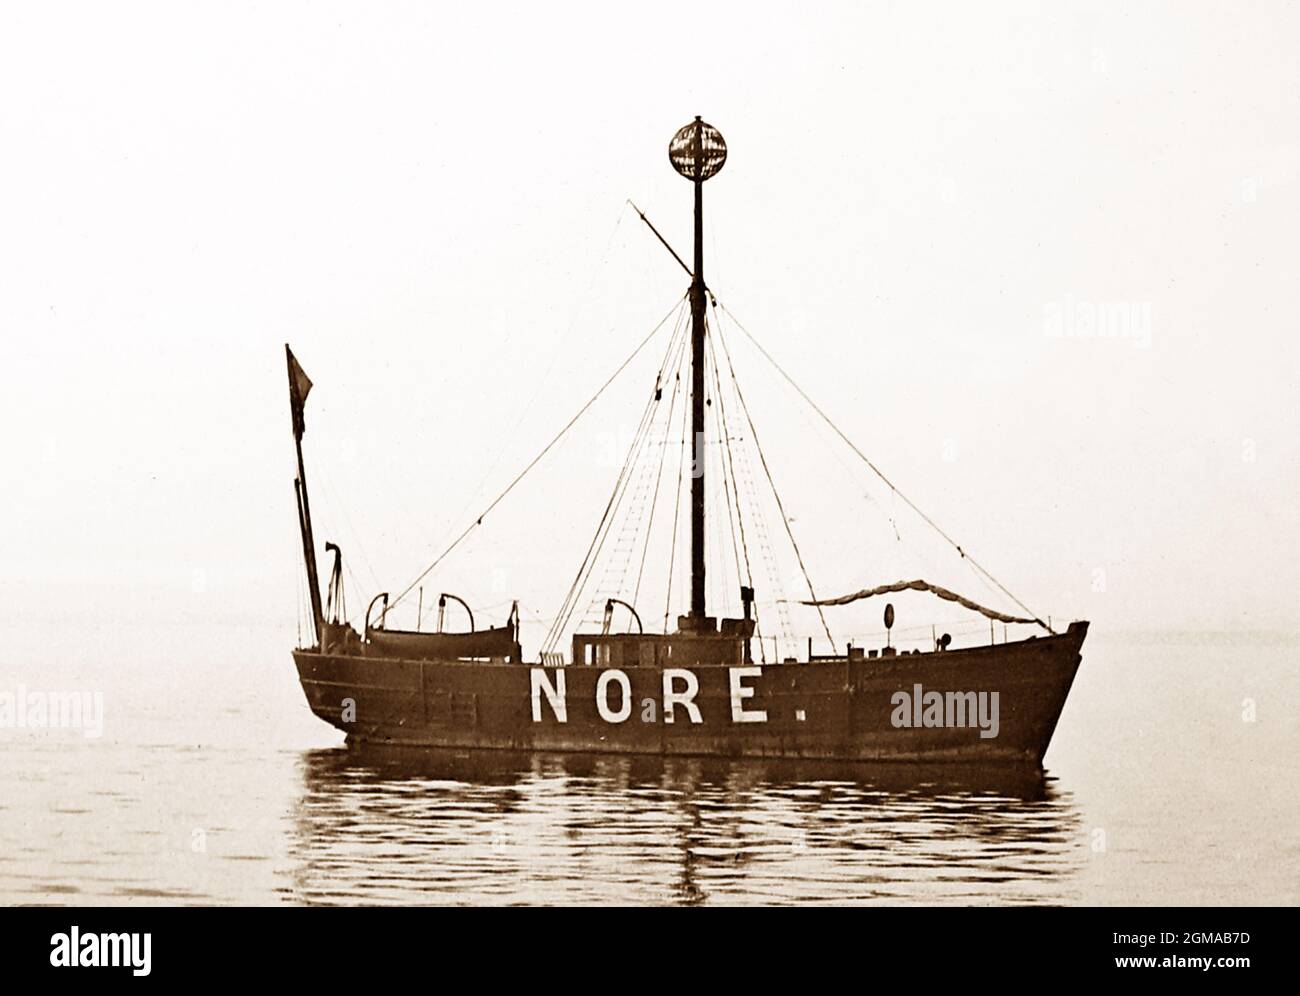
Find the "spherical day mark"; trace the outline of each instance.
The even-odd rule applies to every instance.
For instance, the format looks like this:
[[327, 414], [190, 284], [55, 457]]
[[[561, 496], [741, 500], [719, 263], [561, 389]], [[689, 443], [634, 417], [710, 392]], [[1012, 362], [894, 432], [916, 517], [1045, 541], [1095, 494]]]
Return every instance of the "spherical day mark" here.
[[725, 163], [727, 156], [726, 144], [718, 130], [697, 117], [693, 122], [678, 130], [670, 142], [669, 155], [672, 165], [680, 175], [691, 180], [706, 180], [717, 174]]

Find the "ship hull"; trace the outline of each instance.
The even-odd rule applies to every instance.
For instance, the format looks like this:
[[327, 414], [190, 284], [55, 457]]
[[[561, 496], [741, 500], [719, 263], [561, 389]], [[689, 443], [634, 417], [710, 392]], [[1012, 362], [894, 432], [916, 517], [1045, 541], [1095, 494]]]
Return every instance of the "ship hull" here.
[[414, 747], [866, 761], [1007, 762], [1041, 765], [1079, 665], [1088, 623], [1074, 623], [1065, 634], [942, 652], [745, 667], [710, 664], [679, 668], [583, 666], [547, 667], [517, 663], [406, 660], [297, 651], [293, 652], [306, 700], [317, 716], [346, 733], [350, 742]]

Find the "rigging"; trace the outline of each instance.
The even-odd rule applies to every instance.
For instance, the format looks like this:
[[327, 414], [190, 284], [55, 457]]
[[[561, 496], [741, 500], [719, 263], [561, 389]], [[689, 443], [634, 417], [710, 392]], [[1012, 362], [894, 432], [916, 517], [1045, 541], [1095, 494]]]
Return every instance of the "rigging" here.
[[[711, 289], [705, 288], [716, 314], [724, 313], [746, 337], [777, 372], [868, 468], [898, 497], [983, 577], [1030, 617], [1032, 621], [1050, 633], [1055, 633], [1054, 629], [1015, 595], [967, 552], [964, 548], [906, 495], [870, 460], [770, 354], [756, 338], [723, 303], [719, 302]], [[685, 268], [685, 264], [645, 215], [634, 204], [633, 207], [677, 261]], [[721, 339], [721, 330], [719, 322], [718, 334]]]
[[570, 430], [592, 406], [678, 310], [686, 299], [684, 295], [615, 370], [596, 392], [565, 425], [476, 518], [473, 522], [462, 531], [392, 602], [393, 607], [407, 597], [426, 576], [438, 566], [484, 519], [522, 480]]

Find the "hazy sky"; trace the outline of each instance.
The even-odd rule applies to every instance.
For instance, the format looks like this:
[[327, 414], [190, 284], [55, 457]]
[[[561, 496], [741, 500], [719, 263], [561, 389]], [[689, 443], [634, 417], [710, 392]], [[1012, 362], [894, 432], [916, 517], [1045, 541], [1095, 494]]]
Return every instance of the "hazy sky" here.
[[[1111, 627], [1298, 628], [1297, 222], [1300, 212], [1300, 18], [1294, 5], [1152, 4], [335, 4], [6, 4], [0, 18], [0, 386], [7, 469], [0, 529], [0, 599], [5, 625], [60, 625], [114, 613], [146, 617], [293, 617], [300, 573], [282, 343], [291, 342], [313, 381], [305, 438], [320, 540], [341, 541], [355, 575], [352, 610], [379, 590], [399, 591], [557, 430], [685, 291], [685, 276], [623, 203], [632, 197], [684, 254], [690, 243], [690, 188], [666, 162], [671, 134], [699, 113], [725, 134], [731, 158], [706, 188], [708, 279], [718, 296], [896, 483], [1037, 611]], [[516, 595], [534, 621], [554, 613], [586, 547], [667, 340], [659, 339], [577, 432], [426, 586], [465, 594], [491, 619]], [[794, 528], [824, 595], [928, 571], [986, 595], [820, 427], [735, 335], [730, 341]], [[875, 606], [837, 622], [843, 633], [876, 627]]]

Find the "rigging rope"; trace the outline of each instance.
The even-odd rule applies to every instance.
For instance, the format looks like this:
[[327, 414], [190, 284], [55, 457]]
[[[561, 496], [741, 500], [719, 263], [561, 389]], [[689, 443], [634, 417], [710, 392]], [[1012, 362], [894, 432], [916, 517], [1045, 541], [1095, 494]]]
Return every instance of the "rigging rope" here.
[[[760, 461], [772, 491], [782, 522], [795, 553], [798, 563], [814, 604], [817, 599], [811, 580], [777, 489], [760, 442], [754, 423], [736, 377], [729, 350], [718, 322], [716, 332], [728, 364], [728, 368], [734, 390], [739, 401], [754, 440], [755, 448], [758, 452]], [[821, 624], [833, 651], [837, 645], [830, 631], [820, 605], [816, 606]], [[713, 309], [716, 316], [718, 306], [715, 300]]]
[[[563, 332], [553, 336], [552, 341], [567, 338], [578, 321], [581, 311], [607, 262], [615, 239], [627, 210], [625, 203], [619, 212], [599, 262], [592, 271], [588, 285]], [[552, 350], [545, 370], [534, 381], [535, 387], [527, 403], [522, 408], [513, 428], [502, 439], [509, 440], [524, 422], [540, 395], [561, 354], [558, 350]], [[453, 518], [453, 522], [458, 521], [477, 499], [506, 454], [508, 443], [504, 441], [491, 464], [484, 473], [471, 496]]]
[[[711, 476], [712, 505], [725, 507], [726, 515], [725, 529], [720, 514], [711, 516], [714, 526], [714, 549], [720, 561], [725, 559], [725, 551], [729, 544], [732, 555], [730, 563], [735, 568], [736, 588], [751, 585], [741, 565], [741, 542], [739, 538], [729, 483], [730, 470], [727, 463], [727, 428], [721, 419], [721, 400], [715, 392], [708, 407], [715, 436], [720, 472]], [[731, 592], [728, 577], [721, 586], [724, 592]], [[719, 573], [714, 571], [709, 574], [715, 584]], [[712, 365], [706, 352], [706, 367]], [[725, 594], [720, 606], [726, 606]], [[720, 607], [718, 611], [719, 616], [726, 610]], [[711, 371], [706, 371], [707, 378]]]
[[[340, 513], [346, 525], [349, 538], [350, 548], [358, 551], [369, 573], [373, 589], [378, 591], [380, 584], [358, 532], [355, 528], [346, 507], [325, 463], [317, 460], [321, 476], [327, 488], [325, 512], [332, 514], [336, 511]], [[351, 557], [343, 559], [344, 568], [351, 581], [354, 592], [354, 604], [359, 618], [361, 609], [358, 603], [362, 600], [361, 592], [365, 591], [351, 566]], [[355, 623], [357, 619], [344, 619], [348, 623]]]
[[1038, 615], [1013, 594], [972, 557], [945, 531], [894, 485], [892, 481], [869, 459], [791, 377], [725, 305], [714, 298], [715, 311], [720, 309], [728, 316], [780, 375], [887, 487], [900, 498], [927, 524], [957, 551], [959, 555], [1045, 630], [1055, 632]]
[[[665, 419], [659, 464], [655, 478], [655, 484], [646, 531], [646, 537], [638, 570], [637, 579], [633, 594], [632, 604], [636, 604], [643, 578], [646, 560], [653, 536], [653, 526], [666, 458], [673, 417], [676, 407], [676, 402], [681, 386], [680, 357], [674, 366], [678, 371], [673, 379], [674, 383], [667, 415]], [[684, 355], [686, 340], [684, 336], [679, 349]]]
[[[636, 551], [642, 530], [646, 526], [645, 501], [649, 493], [657, 492], [658, 470], [650, 454], [658, 437], [657, 422], [661, 408], [665, 378], [671, 377], [675, 387], [680, 383], [680, 366], [687, 342], [685, 331], [686, 312], [684, 308], [679, 320], [682, 325], [675, 330], [657, 377], [647, 422], [624, 489], [605, 536], [606, 544], [617, 526], [618, 536], [604, 569], [600, 586], [593, 590], [592, 608], [597, 608], [602, 595], [626, 598], [629, 572], [636, 563], [638, 588], [650, 537], [647, 527], [642, 560], [637, 565]], [[622, 564], [615, 580], [615, 561], [620, 559]], [[594, 563], [587, 582], [596, 577]], [[670, 401], [669, 421], [676, 392]], [[631, 600], [635, 606], [635, 595]]]
[[679, 520], [682, 503], [682, 483], [691, 411], [690, 406], [683, 404], [682, 431], [679, 452], [679, 464], [674, 504], [674, 513], [668, 575], [663, 632], [667, 635], [671, 609], [672, 589], [674, 574], [676, 549], [679, 532]]
[[[737, 575], [743, 578], [742, 582], [752, 590], [754, 583], [741, 505], [737, 488], [735, 462], [731, 447], [718, 360], [712, 337], [706, 337], [706, 345], [711, 366], [718, 405], [715, 420], [719, 428], [719, 435], [724, 444], [725, 466], [723, 474], [723, 492], [726, 502], [729, 523], [731, 527], [733, 552], [736, 557]], [[756, 635], [760, 642], [760, 653], [764, 654], [756, 602], [753, 606]], [[741, 556], [743, 552], [743, 575], [741, 571]], [[734, 499], [734, 518], [733, 513], [733, 495]]]
[[573, 426], [594, 404], [611, 384], [636, 357], [668, 321], [686, 302], [687, 298], [684, 294], [660, 321], [569, 421], [523, 469], [471, 524], [464, 529], [441, 554], [412, 581], [390, 604], [390, 610], [398, 604], [464, 540], [483, 520], [519, 483], [569, 431]]
[[553, 650], [579, 602], [610, 532], [630, 480], [629, 472], [636, 462], [637, 456], [648, 435], [648, 430], [661, 395], [659, 388], [670, 363], [681, 354], [676, 340], [684, 325], [679, 322], [670, 341], [656, 379], [656, 388], [648, 400], [619, 475], [587, 552], [543, 645], [545, 652]]

